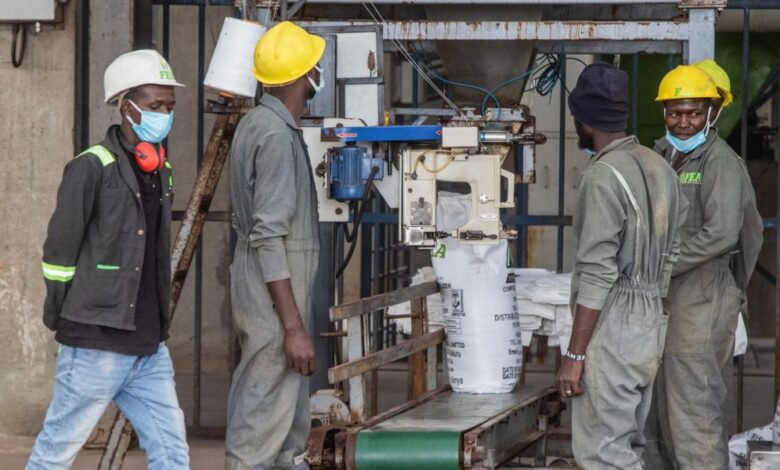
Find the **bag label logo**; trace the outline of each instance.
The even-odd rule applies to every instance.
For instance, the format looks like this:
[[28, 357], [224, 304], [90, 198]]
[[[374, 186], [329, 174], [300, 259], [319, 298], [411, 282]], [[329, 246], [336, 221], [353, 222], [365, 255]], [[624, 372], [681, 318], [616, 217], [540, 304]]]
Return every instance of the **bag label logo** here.
[[443, 244], [438, 247], [431, 253], [431, 257], [434, 258], [438, 258], [443, 259], [444, 257], [445, 259], [447, 246]]

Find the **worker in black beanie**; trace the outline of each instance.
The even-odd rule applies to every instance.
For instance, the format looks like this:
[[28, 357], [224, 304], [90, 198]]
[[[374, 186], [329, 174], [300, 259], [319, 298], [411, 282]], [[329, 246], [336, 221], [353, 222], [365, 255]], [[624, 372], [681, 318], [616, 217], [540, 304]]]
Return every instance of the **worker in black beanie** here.
[[664, 347], [667, 321], [662, 305], [673, 264], [679, 252], [679, 227], [687, 206], [676, 174], [660, 156], [639, 144], [635, 136], [626, 136], [627, 100], [627, 75], [602, 61], [585, 67], [569, 97], [569, 107], [574, 118], [581, 148], [592, 155], [579, 186], [574, 217], [574, 227], [577, 244], [571, 299], [574, 321], [571, 338], [556, 378], [556, 385], [561, 396], [572, 398], [572, 437], [574, 456], [583, 469], [642, 469], [643, 428], [649, 412], [654, 382]]

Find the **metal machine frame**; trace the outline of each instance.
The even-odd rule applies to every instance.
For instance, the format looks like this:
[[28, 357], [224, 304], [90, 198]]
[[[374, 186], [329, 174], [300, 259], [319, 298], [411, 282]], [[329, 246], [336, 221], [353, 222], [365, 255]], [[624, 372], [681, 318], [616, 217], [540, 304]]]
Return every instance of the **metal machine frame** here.
[[[337, 387], [346, 383], [348, 389], [350, 420], [346, 421], [338, 403], [323, 412], [330, 417], [322, 420], [323, 426], [313, 428], [307, 443], [306, 461], [314, 469], [356, 469], [358, 441], [360, 433], [392, 430], [400, 432], [407, 430], [425, 431], [426, 423], [436, 422], [439, 429], [454, 425], [461, 434], [458, 459], [462, 469], [495, 469], [531, 448], [535, 468], [545, 467], [546, 439], [549, 430], [556, 424], [563, 407], [554, 388], [525, 386], [514, 393], [497, 396], [504, 404], [485, 414], [476, 413], [475, 409], [485, 400], [484, 396], [455, 393], [438, 383], [438, 353], [444, 340], [444, 330], [428, 331], [426, 297], [439, 291], [438, 283], [431, 282], [335, 306], [330, 309], [330, 321], [346, 323], [347, 360], [329, 369], [329, 381]], [[368, 353], [368, 332], [364, 325], [372, 311], [411, 301], [412, 337], [406, 341], [378, 352]], [[376, 415], [378, 390], [369, 377], [384, 365], [405, 358], [409, 360], [408, 385], [408, 402]]]

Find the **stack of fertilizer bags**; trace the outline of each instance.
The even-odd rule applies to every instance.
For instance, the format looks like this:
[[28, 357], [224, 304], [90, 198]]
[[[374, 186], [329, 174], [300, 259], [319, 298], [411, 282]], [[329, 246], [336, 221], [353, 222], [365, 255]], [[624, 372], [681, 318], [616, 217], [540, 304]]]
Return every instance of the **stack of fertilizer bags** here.
[[571, 274], [557, 274], [544, 269], [526, 268], [515, 269], [515, 296], [520, 322], [522, 342], [524, 346], [530, 345], [533, 334], [548, 336], [549, 340], [548, 344], [552, 346], [559, 345], [563, 351], [567, 348], [573, 323], [569, 305], [571, 286]]
[[777, 404], [773, 421], [767, 425], [749, 430], [731, 437], [729, 443], [729, 470], [745, 470], [749, 468], [747, 460], [747, 450], [749, 441], [761, 441], [774, 443], [775, 447], [780, 446], [780, 400]]

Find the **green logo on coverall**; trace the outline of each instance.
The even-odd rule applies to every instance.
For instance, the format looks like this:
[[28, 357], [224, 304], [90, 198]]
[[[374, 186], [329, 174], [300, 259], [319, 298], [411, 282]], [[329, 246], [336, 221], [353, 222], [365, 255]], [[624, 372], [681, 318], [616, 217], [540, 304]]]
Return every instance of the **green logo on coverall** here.
[[446, 245], [441, 244], [437, 249], [432, 252], [431, 257], [434, 258], [445, 258], [446, 254]]
[[702, 178], [702, 172], [685, 172], [680, 174], [680, 180], [682, 184], [701, 184]]

